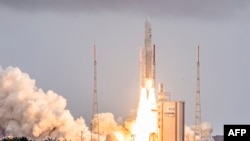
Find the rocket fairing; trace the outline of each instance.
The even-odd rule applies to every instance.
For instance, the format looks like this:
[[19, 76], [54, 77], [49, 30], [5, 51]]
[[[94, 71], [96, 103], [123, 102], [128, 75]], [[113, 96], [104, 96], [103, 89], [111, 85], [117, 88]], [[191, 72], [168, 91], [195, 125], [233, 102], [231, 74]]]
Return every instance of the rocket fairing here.
[[141, 74], [140, 78], [141, 88], [154, 88], [155, 86], [155, 49], [155, 44], [152, 48], [152, 40], [151, 25], [149, 19], [147, 19], [145, 23], [145, 33], [144, 42], [144, 46], [140, 51], [140, 74]]

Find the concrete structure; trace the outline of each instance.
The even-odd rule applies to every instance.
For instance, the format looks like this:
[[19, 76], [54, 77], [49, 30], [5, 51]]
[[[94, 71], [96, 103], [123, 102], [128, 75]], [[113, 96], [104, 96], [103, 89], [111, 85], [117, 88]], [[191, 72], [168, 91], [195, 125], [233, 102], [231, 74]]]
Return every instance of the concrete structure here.
[[185, 118], [185, 103], [182, 101], [171, 101], [168, 99], [166, 99], [162, 90], [163, 90], [163, 86], [161, 83], [159, 89], [158, 108], [158, 141], [184, 141], [184, 128], [185, 122], [184, 124]]
[[159, 132], [158, 137], [159, 141], [184, 141], [184, 120], [185, 104], [184, 102], [176, 101], [165, 101], [158, 104], [162, 106], [159, 106], [159, 124], [158, 122]]

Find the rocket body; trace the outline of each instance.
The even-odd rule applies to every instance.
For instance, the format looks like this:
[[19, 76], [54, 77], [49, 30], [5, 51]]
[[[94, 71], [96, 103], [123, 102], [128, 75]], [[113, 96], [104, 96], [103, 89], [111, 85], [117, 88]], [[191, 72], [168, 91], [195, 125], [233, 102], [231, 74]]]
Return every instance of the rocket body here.
[[144, 42], [144, 46], [141, 50], [141, 56], [140, 60], [141, 65], [140, 66], [140, 71], [141, 75], [140, 78], [141, 88], [154, 88], [155, 86], [155, 46], [152, 46], [152, 40], [151, 25], [149, 19], [147, 19], [145, 23], [145, 33]]

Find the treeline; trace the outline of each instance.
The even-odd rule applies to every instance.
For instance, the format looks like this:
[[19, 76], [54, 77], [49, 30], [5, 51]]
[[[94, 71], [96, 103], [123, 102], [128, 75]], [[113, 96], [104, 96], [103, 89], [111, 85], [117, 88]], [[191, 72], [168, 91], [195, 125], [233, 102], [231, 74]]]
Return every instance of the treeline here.
[[29, 140], [25, 137], [8, 137], [0, 140], [3, 141], [31, 141], [33, 140]]
[[[29, 140], [28, 138], [24, 137], [8, 137], [0, 140], [1, 141], [35, 141], [33, 140]], [[58, 141], [60, 140], [49, 138], [45, 140], [43, 141]]]

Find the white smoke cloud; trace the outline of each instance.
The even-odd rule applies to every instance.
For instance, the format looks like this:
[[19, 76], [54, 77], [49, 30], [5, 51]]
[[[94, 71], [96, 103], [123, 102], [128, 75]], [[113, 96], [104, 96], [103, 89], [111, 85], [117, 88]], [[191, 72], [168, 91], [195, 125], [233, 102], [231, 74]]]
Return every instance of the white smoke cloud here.
[[0, 69], [0, 128], [1, 136], [25, 136], [32, 139], [36, 139], [40, 140], [48, 138], [52, 138], [72, 140], [80, 140], [82, 132], [83, 141], [89, 140], [90, 134], [83, 118], [81, 117], [75, 120], [67, 109], [65, 109], [66, 105], [66, 100], [61, 96], [57, 94], [52, 91], [45, 92], [35, 86], [35, 80], [31, 79], [28, 74], [24, 73], [18, 68], [8, 67], [6, 70]]
[[[97, 123], [95, 122], [99, 121], [99, 135], [107, 137], [106, 136], [106, 135], [114, 131], [118, 130], [118, 126], [114, 118], [114, 115], [111, 113], [100, 113], [100, 115], [99, 113], [97, 117], [97, 114], [94, 119], [91, 121], [93, 122]], [[94, 132], [97, 133], [97, 127], [94, 127]]]
[[[19, 68], [9, 67], [4, 70], [0, 67], [0, 137], [21, 136], [25, 136], [31, 139], [38, 140], [44, 140], [48, 138], [56, 138], [59, 140], [89, 141], [91, 137], [91, 133], [88, 129], [83, 118], [81, 117], [75, 120], [70, 113], [70, 111], [66, 109], [66, 99], [50, 90], [45, 92], [41, 89], [36, 87], [35, 80], [30, 78], [28, 74], [22, 72]], [[98, 113], [98, 120], [96, 114], [92, 122], [99, 121], [99, 136], [101, 140], [127, 140], [131, 139], [130, 135], [130, 131], [133, 119], [129, 119], [124, 122], [120, 121], [123, 124], [118, 125], [112, 113]], [[97, 128], [94, 126], [93, 138], [97, 140]]]
[[[214, 138], [212, 136], [212, 128], [211, 124], [207, 122], [203, 122], [201, 125], [202, 129], [201, 127], [202, 131], [201, 130], [202, 134], [202, 141], [214, 141]], [[195, 141], [195, 138], [199, 138], [200, 137], [195, 137], [194, 131], [194, 127], [196, 126], [193, 125], [191, 126], [185, 126], [185, 141]]]
[[187, 141], [194, 141], [194, 132], [189, 126], [185, 126], [185, 135], [184, 140]]
[[[81, 117], [75, 120], [70, 113], [70, 111], [66, 109], [66, 99], [52, 91], [45, 92], [35, 86], [35, 80], [31, 79], [28, 74], [21, 72], [20, 68], [9, 67], [5, 70], [0, 67], [0, 137], [15, 136], [25, 136], [31, 139], [38, 140], [44, 140], [48, 138], [56, 138], [59, 140], [86, 141], [90, 140], [91, 133], [88, 129], [83, 118]], [[99, 122], [99, 136], [102, 141], [128, 141], [132, 140], [132, 129], [135, 122], [135, 111], [124, 121], [120, 121], [121, 125], [117, 123], [112, 113], [100, 113], [93, 118], [92, 122]], [[212, 132], [212, 127], [210, 123], [204, 122], [202, 125], [202, 131], [203, 139], [207, 141], [214, 141], [211, 134]], [[193, 126], [185, 126], [185, 141], [194, 141], [194, 133]], [[97, 140], [97, 127], [94, 127], [93, 137]]]
[[[111, 113], [100, 113], [96, 115], [95, 115], [93, 120], [92, 121], [93, 125], [96, 125], [97, 121], [99, 121], [99, 136], [100, 140], [113, 141], [131, 141], [131, 139], [132, 127], [135, 121], [135, 117], [129, 117], [124, 121], [121, 122], [121, 124], [118, 124], [114, 117], [115, 116]], [[98, 139], [97, 138], [98, 129], [97, 126], [93, 126], [94, 138], [94, 139]]]
[[202, 124], [202, 139], [205, 141], [214, 141], [213, 137], [212, 136], [212, 130], [213, 132], [211, 124], [209, 122], [205, 122], [203, 123]]

